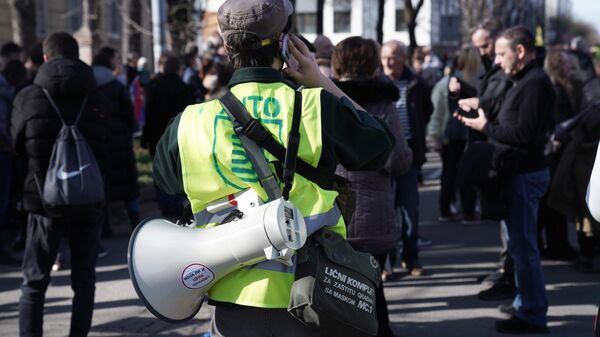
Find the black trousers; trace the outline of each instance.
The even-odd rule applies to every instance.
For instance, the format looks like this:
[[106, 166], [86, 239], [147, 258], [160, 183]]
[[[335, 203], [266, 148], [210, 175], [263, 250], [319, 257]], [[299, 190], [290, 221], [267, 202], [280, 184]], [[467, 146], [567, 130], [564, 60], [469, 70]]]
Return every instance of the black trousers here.
[[[384, 293], [384, 285], [382, 280], [376, 290], [376, 311], [379, 325], [378, 330], [377, 337], [393, 337], [394, 335], [389, 324], [390, 324], [388, 311], [387, 306], [387, 302]], [[381, 267], [385, 266], [387, 255], [387, 253], [378, 255], [374, 255], [374, 257], [378, 262]]]
[[318, 337], [322, 336], [318, 330], [310, 328], [294, 318], [286, 309], [270, 309], [251, 307], [232, 304], [223, 304], [215, 303], [215, 309], [211, 324], [211, 336], [218, 337]]
[[[441, 187], [439, 200], [440, 216], [449, 216], [451, 213], [450, 204], [455, 200], [456, 190], [457, 190], [456, 179], [458, 169], [458, 165], [464, 151], [466, 144], [466, 140], [456, 140], [450, 139], [448, 143], [443, 146], [441, 155], [442, 159], [442, 166]], [[476, 191], [474, 186], [463, 186], [459, 188], [461, 203], [463, 211], [466, 215], [474, 215], [475, 211], [476, 197]]]
[[50, 218], [37, 214], [29, 214], [26, 245], [22, 264], [23, 276], [22, 293], [19, 304], [19, 324], [20, 336], [43, 336], [43, 318], [45, 295], [50, 279], [50, 272], [56, 256], [61, 239], [66, 237], [70, 246], [71, 254], [71, 284], [74, 294], [72, 305], [70, 332], [69, 336], [87, 336], [91, 326], [94, 305], [95, 285], [96, 276], [95, 271], [103, 213], [101, 208], [79, 216], [56, 218]]
[[[568, 225], [566, 217], [552, 208], [547, 203], [547, 195], [546, 193], [540, 202], [540, 205], [538, 215], [538, 243], [541, 252], [547, 251], [551, 255], [560, 255], [566, 253], [568, 253], [571, 248], [568, 238]], [[543, 232], [545, 229], [545, 240], [543, 240]]]

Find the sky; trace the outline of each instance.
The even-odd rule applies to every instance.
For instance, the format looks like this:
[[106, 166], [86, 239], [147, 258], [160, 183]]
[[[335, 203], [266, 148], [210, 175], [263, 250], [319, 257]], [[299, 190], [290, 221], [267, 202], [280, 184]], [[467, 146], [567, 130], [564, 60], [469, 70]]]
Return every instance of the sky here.
[[572, 14], [574, 18], [587, 22], [595, 26], [600, 35], [600, 0], [571, 0], [572, 8]]

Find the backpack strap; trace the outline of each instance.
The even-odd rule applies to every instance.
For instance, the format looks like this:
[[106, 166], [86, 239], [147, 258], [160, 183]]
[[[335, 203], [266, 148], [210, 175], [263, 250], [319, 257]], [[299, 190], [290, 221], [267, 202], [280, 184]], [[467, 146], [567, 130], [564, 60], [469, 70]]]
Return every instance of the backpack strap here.
[[219, 99], [234, 125], [234, 130], [237, 136], [239, 137], [249, 159], [259, 178], [261, 184], [265, 190], [268, 196], [270, 201], [279, 199], [282, 195], [275, 177], [268, 165], [266, 159], [257, 144], [253, 140], [249, 138], [243, 130], [242, 120], [246, 120], [246, 116], [250, 116], [245, 108], [234, 95], [229, 92], [226, 96]]
[[290, 191], [292, 187], [295, 170], [298, 157], [298, 151], [300, 138], [299, 129], [302, 105], [302, 96], [300, 91], [296, 90], [295, 93], [295, 97], [292, 124], [290, 132], [288, 136], [288, 142], [285, 154], [284, 168], [283, 173], [283, 179], [284, 187], [282, 193], [284, 199], [288, 200]]
[[[249, 138], [276, 158], [282, 163], [285, 163], [286, 150], [260, 122], [252, 117], [238, 99], [230, 92], [229, 92], [219, 99], [224, 106], [239, 106], [240, 108], [230, 109], [230, 111], [238, 122], [242, 132]], [[295, 159], [295, 172], [315, 183], [320, 187], [327, 190], [333, 190], [333, 175], [329, 174], [317, 169], [300, 158]], [[301, 116], [301, 99], [295, 99], [295, 111], [296, 109], [296, 104], [300, 104], [297, 108], [298, 112], [298, 128]], [[297, 91], [296, 95], [301, 97], [301, 93]], [[292, 121], [292, 128], [294, 125], [294, 121]]]
[[[52, 98], [47, 90], [48, 89], [42, 88], [42, 90], [47, 98], [51, 105], [57, 113], [63, 125], [68, 125], [65, 121], [62, 115], [55, 102]], [[74, 123], [72, 124], [76, 127], [78, 123], [85, 107], [87, 103], [88, 97], [89, 96], [85, 96], [82, 105]]]

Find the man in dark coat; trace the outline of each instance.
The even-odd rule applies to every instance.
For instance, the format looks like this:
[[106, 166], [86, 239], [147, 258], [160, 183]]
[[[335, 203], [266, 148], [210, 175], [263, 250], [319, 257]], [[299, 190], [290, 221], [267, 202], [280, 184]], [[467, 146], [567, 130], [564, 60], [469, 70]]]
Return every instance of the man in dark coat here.
[[[132, 227], [136, 226], [139, 221], [139, 204], [138, 199], [139, 193], [138, 178], [133, 149], [133, 133], [136, 127], [133, 112], [133, 107], [126, 88], [113, 74], [118, 62], [117, 52], [109, 47], [103, 47], [93, 59], [92, 68], [98, 87], [98, 91], [108, 98], [112, 105], [108, 121], [110, 135], [108, 144], [110, 153], [107, 164], [107, 188], [110, 202], [124, 201]], [[102, 233], [110, 233], [109, 219], [105, 219], [105, 226]]]
[[106, 126], [107, 113], [105, 97], [95, 93], [96, 85], [91, 68], [79, 60], [78, 44], [68, 33], [54, 33], [46, 38], [43, 46], [45, 63], [39, 70], [32, 85], [19, 92], [15, 99], [11, 125], [11, 133], [14, 149], [19, 159], [24, 161], [27, 168], [27, 174], [24, 185], [24, 208], [29, 214], [26, 248], [23, 259], [23, 276], [22, 293], [19, 305], [19, 327], [21, 336], [42, 336], [43, 327], [44, 298], [50, 279], [50, 271], [55, 258], [60, 240], [66, 235], [70, 243], [72, 272], [71, 279], [74, 292], [70, 336], [86, 336], [91, 325], [94, 304], [95, 282], [95, 269], [98, 250], [100, 228], [102, 221], [102, 208], [97, 206], [75, 213], [67, 211], [49, 214], [41, 203], [40, 192], [44, 182], [54, 142], [62, 125], [60, 118], [44, 94], [43, 89], [47, 90], [61, 112], [67, 124], [73, 123], [86, 97], [88, 99], [77, 126], [90, 146], [101, 169], [103, 169], [107, 154], [108, 133]]
[[401, 97], [394, 103], [400, 118], [402, 130], [413, 153], [412, 165], [407, 172], [397, 178], [396, 205], [406, 217], [403, 222], [402, 237], [403, 245], [402, 258], [410, 274], [414, 276], [420, 276], [424, 272], [418, 257], [418, 224], [419, 220], [418, 211], [419, 204], [418, 185], [420, 167], [426, 161], [425, 128], [433, 111], [433, 105], [430, 98], [431, 94], [427, 84], [405, 66], [407, 58], [406, 46], [400, 42], [395, 40], [385, 43], [381, 50], [381, 60], [385, 75], [398, 89]]
[[148, 147], [153, 156], [156, 150], [156, 145], [164, 132], [170, 120], [185, 109], [189, 105], [194, 104], [195, 102], [191, 88], [183, 82], [181, 77], [182, 67], [181, 62], [175, 57], [163, 55], [159, 63], [160, 73], [149, 82], [145, 89], [145, 109], [146, 119], [143, 130], [142, 139], [142, 145]]
[[549, 182], [549, 171], [544, 152], [548, 132], [551, 126], [551, 113], [555, 99], [554, 90], [549, 78], [535, 60], [535, 49], [533, 36], [526, 28], [520, 26], [507, 29], [496, 42], [496, 63], [500, 65], [503, 71], [514, 79], [515, 85], [507, 92], [497, 118], [488, 122], [484, 111], [480, 109], [477, 118], [466, 118], [456, 115], [466, 125], [487, 135], [496, 147], [496, 167], [507, 182], [506, 187], [510, 196], [506, 221], [509, 234], [509, 251], [513, 260], [518, 289], [517, 295], [512, 304], [514, 314], [509, 320], [496, 321], [496, 330], [505, 333], [534, 333], [547, 332], [547, 311], [548, 307], [543, 274], [537, 242], [537, 217], [539, 202], [546, 190]]
[[[469, 129], [468, 136], [468, 145], [461, 159], [457, 174], [457, 184], [461, 186], [478, 185], [482, 212], [481, 217], [487, 219], [500, 220], [500, 238], [502, 243], [501, 262], [502, 268], [497, 272], [491, 274], [488, 278], [494, 280], [491, 287], [478, 293], [478, 298], [482, 300], [499, 300], [513, 298], [516, 292], [516, 288], [514, 280], [513, 264], [508, 251], [508, 231], [504, 220], [505, 216], [505, 197], [502, 193], [498, 193], [498, 181], [489, 178], [489, 172], [492, 168], [492, 162], [494, 147], [487, 142], [487, 136], [483, 133], [473, 129]], [[505, 97], [506, 92], [513, 86], [513, 81], [502, 69], [499, 64], [493, 64], [495, 53], [495, 43], [500, 27], [494, 19], [486, 19], [474, 30], [471, 36], [472, 43], [479, 51], [482, 63], [479, 80], [476, 88], [454, 78], [450, 80], [449, 89], [454, 97], [460, 99], [458, 102], [461, 109], [477, 116], [476, 110], [480, 108], [485, 112], [487, 119], [491, 121], [495, 119], [499, 112]]]
[[[163, 134], [170, 120], [176, 116], [181, 112], [189, 105], [194, 104], [195, 100], [191, 88], [181, 80], [182, 66], [179, 60], [172, 56], [163, 55], [159, 61], [160, 73], [149, 82], [145, 89], [145, 122], [141, 139], [142, 146], [148, 148], [153, 157], [156, 152], [156, 145]], [[183, 209], [183, 197], [166, 194], [161, 189], [156, 188], [158, 198], [158, 202], [163, 216], [172, 218], [176, 218], [180, 216]]]

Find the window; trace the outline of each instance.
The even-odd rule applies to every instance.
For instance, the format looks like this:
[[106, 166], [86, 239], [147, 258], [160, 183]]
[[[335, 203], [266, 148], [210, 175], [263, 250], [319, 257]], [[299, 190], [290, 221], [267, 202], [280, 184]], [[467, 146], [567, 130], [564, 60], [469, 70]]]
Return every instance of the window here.
[[296, 13], [296, 22], [297, 28], [300, 33], [307, 34], [316, 33], [317, 17], [317, 13]]
[[334, 32], [338, 33], [339, 32], [350, 32], [351, 30], [351, 24], [350, 26], [351, 20], [351, 12], [349, 11], [347, 11], [342, 12], [334, 12]]
[[395, 30], [398, 31], [404, 31], [407, 29], [405, 20], [405, 16], [404, 9], [396, 9], [395, 18]]
[[334, 32], [338, 33], [341, 32], [351, 32], [351, 16], [352, 0], [337, 0], [334, 4]]
[[83, 7], [82, 0], [68, 0], [68, 11], [66, 14], [70, 27], [70, 31], [76, 31], [81, 28], [83, 21]]
[[449, 42], [460, 41], [460, 17], [457, 15], [442, 15], [441, 17], [440, 36], [440, 40], [445, 42]]
[[117, 1], [113, 1], [109, 4], [109, 8], [110, 16], [109, 15], [110, 22], [109, 29], [111, 34], [116, 36], [118, 37], [121, 33], [121, 18], [119, 5]]
[[45, 38], [48, 35], [47, 30], [48, 3], [43, 0], [37, 0], [35, 4], [36, 10], [36, 36], [41, 39]]

